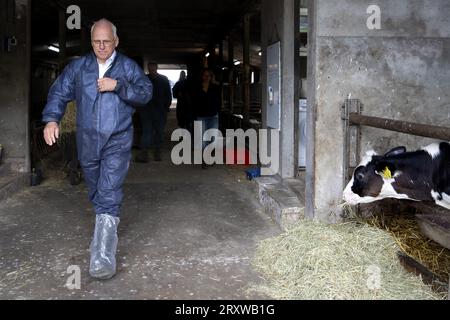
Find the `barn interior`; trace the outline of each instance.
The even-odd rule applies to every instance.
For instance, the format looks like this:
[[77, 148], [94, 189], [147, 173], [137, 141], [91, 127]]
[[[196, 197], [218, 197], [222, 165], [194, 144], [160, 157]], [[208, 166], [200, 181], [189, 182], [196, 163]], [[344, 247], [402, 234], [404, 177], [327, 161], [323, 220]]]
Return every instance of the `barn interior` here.
[[[2, 41], [0, 60], [0, 217], [2, 224], [0, 265], [4, 282], [0, 296], [8, 298], [54, 298], [95, 299], [99, 298], [202, 299], [267, 298], [263, 295], [242, 293], [247, 283], [261, 281], [250, 265], [258, 243], [269, 236], [276, 236], [306, 218], [329, 223], [340, 223], [346, 218], [341, 194], [365, 152], [373, 149], [380, 153], [401, 144], [413, 150], [448, 137], [450, 115], [450, 74], [445, 72], [450, 66], [450, 5], [447, 0], [379, 1], [381, 29], [369, 25], [372, 1], [340, 0], [339, 5], [325, 0], [195, 0], [189, 1], [127, 0], [0, 0], [0, 34]], [[81, 291], [70, 291], [60, 284], [69, 265], [85, 266], [82, 272], [87, 274], [86, 240], [91, 236], [92, 212], [83, 184], [72, 186], [63, 163], [68, 151], [58, 147], [49, 148], [43, 141], [41, 116], [50, 86], [68, 63], [90, 51], [90, 29], [93, 22], [105, 17], [117, 25], [120, 42], [118, 50], [133, 59], [146, 71], [148, 62], [158, 62], [160, 72], [185, 70], [195, 79], [205, 66], [212, 69], [223, 93], [220, 123], [222, 129], [269, 129], [277, 131], [279, 137], [268, 143], [278, 149], [278, 165], [270, 175], [247, 181], [244, 170], [254, 166], [217, 166], [205, 172], [194, 166], [175, 166], [170, 162], [171, 134], [176, 128], [175, 113], [170, 114], [163, 163], [143, 166], [133, 163], [125, 188], [128, 197], [125, 201], [119, 267], [120, 276], [113, 282], [99, 284], [83, 276]], [[350, 122], [350, 114], [444, 127], [447, 133], [416, 135], [399, 130], [390, 131]], [[394, 200], [387, 200], [373, 205], [362, 205], [356, 209], [363, 215], [402, 211], [410, 216], [427, 213], [446, 218], [448, 213], [433, 206], [413, 206]], [[445, 220], [427, 233], [448, 263], [450, 224]], [[81, 24], [69, 29], [69, 22], [80, 8]], [[137, 140], [139, 136], [139, 120], [135, 118]], [[258, 156], [247, 144], [247, 153]], [[30, 180], [39, 183], [30, 189]]]

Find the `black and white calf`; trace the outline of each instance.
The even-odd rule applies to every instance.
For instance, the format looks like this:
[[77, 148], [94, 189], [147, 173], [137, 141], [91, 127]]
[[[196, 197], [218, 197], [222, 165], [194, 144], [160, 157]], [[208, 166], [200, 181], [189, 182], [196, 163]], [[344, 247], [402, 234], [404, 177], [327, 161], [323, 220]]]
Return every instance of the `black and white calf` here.
[[356, 169], [350, 182], [344, 192], [344, 201], [351, 205], [370, 203], [387, 198], [402, 199], [417, 201], [433, 201], [437, 204], [450, 210], [450, 143], [443, 142], [430, 145], [420, 150], [408, 153], [405, 147], [398, 147], [381, 156], [377, 155], [374, 151], [368, 152], [362, 162]]

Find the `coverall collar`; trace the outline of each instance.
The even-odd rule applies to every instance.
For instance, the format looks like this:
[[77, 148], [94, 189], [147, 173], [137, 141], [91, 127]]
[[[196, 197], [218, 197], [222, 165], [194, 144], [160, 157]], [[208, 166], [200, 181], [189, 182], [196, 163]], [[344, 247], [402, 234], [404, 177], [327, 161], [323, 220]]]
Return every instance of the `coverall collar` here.
[[[86, 65], [89, 71], [95, 73], [99, 74], [99, 66], [97, 58], [94, 52], [95, 51], [91, 51], [89, 55], [89, 57], [87, 65]], [[114, 65], [121, 55], [116, 49], [115, 52], [111, 58], [115, 57], [114, 58], [113, 62], [112, 60], [112, 65]]]
[[[114, 51], [110, 58], [105, 61], [104, 65], [111, 65], [115, 59], [117, 55], [117, 51], [115, 49]], [[97, 58], [96, 56], [97, 63], [100, 64], [100, 63]]]

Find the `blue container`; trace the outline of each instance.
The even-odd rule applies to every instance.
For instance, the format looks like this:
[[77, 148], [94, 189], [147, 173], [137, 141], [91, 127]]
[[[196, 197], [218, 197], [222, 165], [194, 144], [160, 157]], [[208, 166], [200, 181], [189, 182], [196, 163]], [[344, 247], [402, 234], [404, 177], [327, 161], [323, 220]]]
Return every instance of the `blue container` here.
[[257, 167], [259, 168], [253, 168], [249, 169], [246, 171], [246, 175], [248, 180], [252, 180], [261, 176], [261, 168]]

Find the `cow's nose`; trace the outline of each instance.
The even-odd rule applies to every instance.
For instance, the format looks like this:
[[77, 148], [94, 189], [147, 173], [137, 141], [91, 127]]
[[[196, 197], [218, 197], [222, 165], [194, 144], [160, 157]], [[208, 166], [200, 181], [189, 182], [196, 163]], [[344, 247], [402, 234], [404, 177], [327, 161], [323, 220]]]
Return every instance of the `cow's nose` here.
[[343, 200], [347, 203], [351, 205], [355, 205], [356, 204], [356, 200], [354, 196], [354, 193], [353, 193], [346, 191], [348, 192], [344, 192], [343, 196]]

